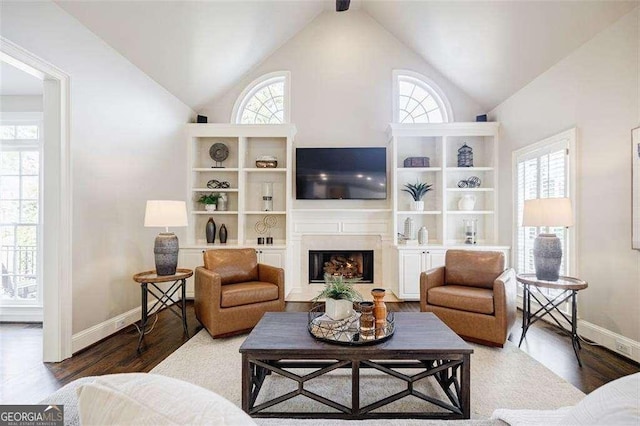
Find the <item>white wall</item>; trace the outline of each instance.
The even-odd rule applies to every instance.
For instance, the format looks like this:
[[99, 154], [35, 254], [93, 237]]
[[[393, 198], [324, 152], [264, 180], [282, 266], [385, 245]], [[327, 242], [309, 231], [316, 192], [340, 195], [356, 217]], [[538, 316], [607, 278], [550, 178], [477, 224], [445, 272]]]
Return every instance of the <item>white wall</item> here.
[[640, 251], [631, 250], [631, 129], [640, 125], [639, 92], [640, 87], [638, 8], [582, 46], [497, 107], [491, 115], [502, 124], [500, 156], [500, 243], [512, 244], [512, 185], [511, 162], [513, 151], [544, 138], [575, 126], [578, 130], [577, 255], [578, 275], [589, 282], [589, 288], [579, 293], [579, 315], [585, 321], [640, 342]]
[[149, 199], [184, 199], [186, 184], [184, 139], [182, 133], [184, 123], [188, 122], [193, 112], [56, 5], [49, 2], [3, 2], [1, 21], [2, 36], [58, 67], [71, 76], [71, 133], [73, 188], [73, 332], [77, 333], [113, 317], [140, 306], [140, 289], [131, 279], [133, 273], [153, 268], [153, 241], [158, 230], [143, 228], [145, 201]]
[[43, 100], [42, 96], [20, 96], [8, 95], [6, 96], [0, 96], [0, 111], [5, 112], [43, 112]]
[[383, 132], [392, 120], [392, 69], [408, 69], [425, 75], [437, 83], [450, 100], [456, 121], [474, 121], [477, 114], [484, 113], [476, 103], [363, 11], [353, 10], [345, 13], [324, 12], [263, 62], [248, 73], [227, 93], [203, 109], [202, 113], [209, 116], [209, 122], [229, 122], [233, 105], [242, 90], [254, 79], [269, 72], [288, 69], [291, 73], [291, 89], [292, 99], [291, 122], [297, 125], [296, 144], [311, 145], [381, 145], [387, 143]]

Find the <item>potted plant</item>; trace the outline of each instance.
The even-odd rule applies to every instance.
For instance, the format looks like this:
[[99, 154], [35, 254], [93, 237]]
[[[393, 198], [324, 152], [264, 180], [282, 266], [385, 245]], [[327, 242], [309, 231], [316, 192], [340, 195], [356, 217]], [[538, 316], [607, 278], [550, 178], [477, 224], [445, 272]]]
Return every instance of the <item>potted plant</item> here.
[[414, 184], [408, 183], [404, 185], [406, 187], [401, 190], [408, 193], [412, 196], [413, 200], [410, 205], [410, 209], [414, 211], [422, 211], [424, 208], [424, 201], [421, 201], [425, 194], [431, 190], [433, 185], [424, 183], [417, 182]]
[[321, 298], [325, 298], [325, 314], [333, 320], [340, 320], [348, 317], [353, 314], [353, 302], [362, 300], [361, 294], [353, 288], [353, 283], [359, 281], [359, 278], [346, 278], [341, 275], [335, 275], [325, 274], [324, 278], [325, 282], [325, 289], [313, 299], [314, 302]]
[[198, 202], [203, 203], [205, 206], [205, 210], [209, 212], [215, 211], [217, 202], [221, 195], [217, 194], [211, 193], [210, 194], [206, 194], [201, 196], [198, 200]]

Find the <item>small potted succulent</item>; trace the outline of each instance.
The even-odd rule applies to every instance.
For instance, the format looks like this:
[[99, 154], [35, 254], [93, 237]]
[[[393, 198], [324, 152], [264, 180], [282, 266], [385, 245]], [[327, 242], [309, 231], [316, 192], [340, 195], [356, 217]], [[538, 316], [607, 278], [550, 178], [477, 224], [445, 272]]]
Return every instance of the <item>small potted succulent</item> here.
[[201, 196], [198, 200], [198, 202], [203, 203], [205, 206], [205, 210], [209, 212], [215, 211], [216, 209], [217, 202], [221, 195], [217, 194], [211, 193], [210, 194], [206, 194]]
[[341, 275], [335, 275], [325, 274], [324, 278], [325, 282], [325, 287], [322, 292], [315, 297], [313, 301], [317, 301], [321, 298], [325, 298], [325, 314], [333, 320], [340, 320], [349, 317], [354, 313], [353, 306], [353, 301], [362, 301], [362, 295], [353, 288], [353, 284], [361, 279], [357, 278], [346, 278]]
[[410, 209], [413, 211], [420, 211], [424, 210], [424, 201], [421, 199], [431, 190], [433, 185], [424, 183], [417, 182], [414, 184], [409, 183], [404, 185], [406, 187], [401, 190], [408, 193], [413, 197], [413, 199], [410, 204]]

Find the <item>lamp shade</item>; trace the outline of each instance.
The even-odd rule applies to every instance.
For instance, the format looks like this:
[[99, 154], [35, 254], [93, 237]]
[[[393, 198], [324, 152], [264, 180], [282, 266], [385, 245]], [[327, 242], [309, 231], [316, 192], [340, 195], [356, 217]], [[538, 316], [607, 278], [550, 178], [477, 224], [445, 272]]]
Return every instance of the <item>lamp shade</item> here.
[[157, 200], [147, 200], [146, 207], [144, 225], [146, 227], [183, 227], [188, 226], [187, 218], [186, 205], [185, 201]]
[[544, 198], [538, 199], [526, 200], [524, 204], [523, 221], [522, 226], [543, 227], [564, 227], [573, 226], [573, 216], [570, 198]]

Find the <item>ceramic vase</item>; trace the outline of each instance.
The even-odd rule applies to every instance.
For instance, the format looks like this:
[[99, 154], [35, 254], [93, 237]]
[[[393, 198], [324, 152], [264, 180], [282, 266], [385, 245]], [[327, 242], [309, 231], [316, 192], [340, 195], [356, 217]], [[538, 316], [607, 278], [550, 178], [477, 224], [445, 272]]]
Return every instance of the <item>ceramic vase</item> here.
[[410, 203], [410, 210], [413, 211], [423, 211], [424, 209], [424, 201], [418, 201], [412, 200]]
[[210, 212], [212, 212], [216, 210], [216, 204], [205, 204], [205, 211]]
[[214, 218], [209, 218], [209, 219], [205, 227], [206, 240], [208, 244], [212, 244], [215, 242], [216, 230], [216, 225], [213, 219]]
[[348, 317], [353, 314], [353, 302], [349, 300], [343, 299], [337, 299], [327, 298], [325, 302], [325, 314], [333, 320], [340, 320]]
[[219, 231], [219, 235], [220, 243], [222, 244], [226, 244], [228, 235], [227, 229], [225, 225], [226, 224], [222, 224]]
[[429, 239], [428, 235], [428, 232], [427, 227], [423, 226], [419, 229], [418, 234], [418, 241], [419, 245], [424, 245], [428, 244]]
[[375, 320], [375, 337], [377, 338], [384, 337], [385, 333], [386, 322], [387, 314], [387, 308], [385, 303], [383, 299], [385, 295], [385, 290], [380, 288], [376, 288], [371, 291], [371, 293], [374, 299], [374, 305], [373, 312]]
[[476, 197], [473, 195], [469, 194], [465, 194], [460, 198], [458, 202], [458, 206], [459, 210], [468, 211], [470, 211], [474, 209], [476, 201]]
[[554, 234], [549, 234], [541, 233], [534, 241], [534, 245], [533, 252], [536, 276], [537, 280], [556, 281], [559, 279], [559, 273], [562, 257], [562, 245], [560, 239]]

